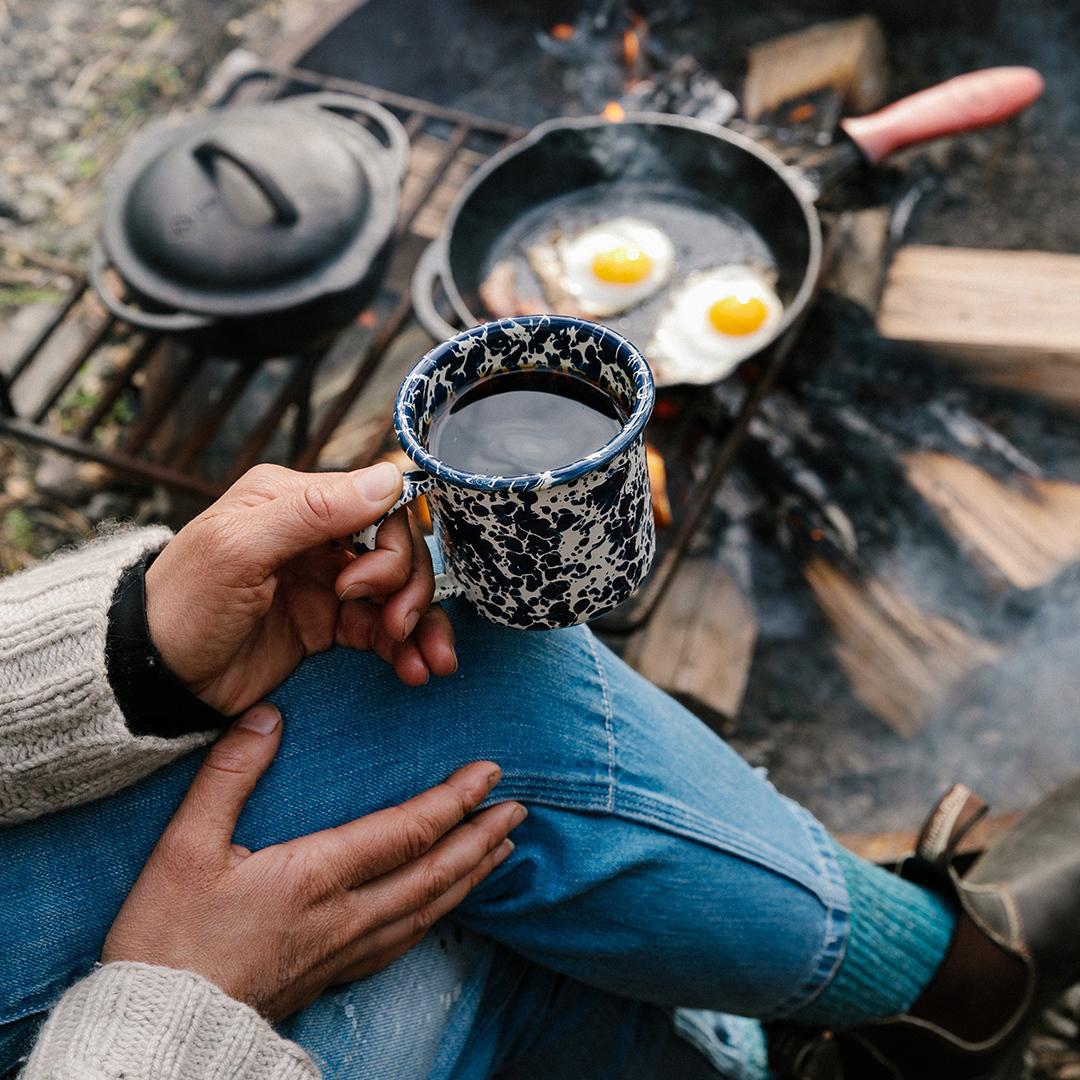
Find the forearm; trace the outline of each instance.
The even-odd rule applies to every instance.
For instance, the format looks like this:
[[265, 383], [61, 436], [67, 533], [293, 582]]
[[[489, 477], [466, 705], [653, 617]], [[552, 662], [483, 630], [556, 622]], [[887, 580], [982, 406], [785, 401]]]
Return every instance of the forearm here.
[[233, 999], [209, 981], [191, 972], [133, 963], [106, 964], [67, 991], [49, 1016], [20, 1080], [103, 1080], [121, 1075], [129, 1080], [205, 1080], [226, 1076], [239, 1080], [318, 1080], [319, 1071], [300, 1047], [280, 1037], [253, 1009]]
[[164, 527], [117, 531], [0, 582], [0, 825], [18, 822], [109, 794], [137, 780], [209, 739], [196, 733], [172, 739], [132, 734], [108, 680], [106, 645], [112, 596], [125, 569], [168, 542], [170, 534]]

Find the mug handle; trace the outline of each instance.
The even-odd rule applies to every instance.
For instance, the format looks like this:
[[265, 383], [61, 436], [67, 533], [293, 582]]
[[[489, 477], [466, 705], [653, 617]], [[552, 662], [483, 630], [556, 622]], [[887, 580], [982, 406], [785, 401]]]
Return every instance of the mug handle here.
[[[365, 529], [357, 531], [353, 536], [353, 546], [358, 556], [375, 550], [377, 533], [382, 524], [394, 513], [428, 491], [434, 485], [434, 478], [422, 470], [411, 470], [403, 473], [403, 486], [402, 495], [388, 511]], [[432, 603], [439, 603], [445, 599], [459, 595], [464, 591], [462, 585], [451, 572], [435, 573], [435, 585]]]

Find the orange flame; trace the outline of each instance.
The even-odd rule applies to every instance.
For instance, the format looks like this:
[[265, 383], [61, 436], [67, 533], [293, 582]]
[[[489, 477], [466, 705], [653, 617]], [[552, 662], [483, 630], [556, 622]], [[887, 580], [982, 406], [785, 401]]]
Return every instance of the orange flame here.
[[557, 40], [566, 41], [574, 37], [575, 33], [575, 29], [571, 24], [565, 23], [556, 23], [549, 31], [551, 37]]
[[625, 109], [616, 101], [610, 101], [604, 107], [602, 111], [603, 117], [610, 122], [621, 122], [625, 117]]
[[623, 52], [625, 63], [632, 74], [635, 72], [637, 63], [639, 59], [641, 50], [639, 37], [633, 28], [628, 28], [623, 31]]

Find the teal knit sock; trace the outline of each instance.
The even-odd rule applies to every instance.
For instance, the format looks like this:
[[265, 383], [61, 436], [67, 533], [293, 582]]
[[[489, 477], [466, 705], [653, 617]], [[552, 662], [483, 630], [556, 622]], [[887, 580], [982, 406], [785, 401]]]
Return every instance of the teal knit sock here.
[[836, 974], [822, 993], [791, 1018], [799, 1022], [840, 1027], [905, 1012], [912, 1006], [936, 972], [954, 935], [957, 908], [948, 900], [865, 861], [835, 845], [850, 901], [850, 927], [846, 950]]

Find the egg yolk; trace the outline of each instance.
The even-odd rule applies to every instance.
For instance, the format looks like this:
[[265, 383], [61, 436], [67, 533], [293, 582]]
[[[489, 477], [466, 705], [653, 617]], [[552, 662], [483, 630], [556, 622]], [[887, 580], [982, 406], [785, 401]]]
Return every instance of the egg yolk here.
[[708, 309], [708, 319], [712, 327], [720, 333], [730, 335], [746, 335], [759, 329], [767, 317], [768, 309], [765, 303], [758, 297], [743, 298], [737, 295], [728, 295], [714, 302]]
[[601, 252], [594, 256], [592, 263], [592, 272], [600, 280], [606, 283], [620, 285], [630, 285], [640, 283], [648, 277], [652, 269], [653, 261], [649, 255], [638, 247], [627, 245]]

